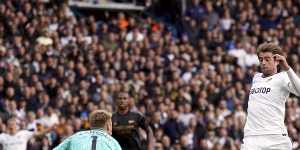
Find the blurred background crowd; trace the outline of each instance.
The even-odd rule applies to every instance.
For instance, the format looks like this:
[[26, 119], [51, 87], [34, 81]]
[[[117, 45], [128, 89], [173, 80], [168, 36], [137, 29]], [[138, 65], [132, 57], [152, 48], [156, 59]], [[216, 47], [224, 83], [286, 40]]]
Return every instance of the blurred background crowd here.
[[[51, 1], [46, 3], [41, 0], [2, 0], [0, 6], [0, 132], [5, 133], [7, 128], [6, 121], [10, 116], [16, 116], [18, 123], [18, 128], [34, 131], [40, 131], [57, 124], [57, 128], [41, 138], [33, 138], [28, 143], [28, 149], [32, 150], [45, 149], [50, 149], [75, 132], [89, 128], [87, 121], [89, 112], [98, 109], [106, 109], [113, 112], [115, 108], [115, 94], [121, 90], [125, 90], [132, 96], [130, 101], [132, 111], [138, 111], [145, 115], [154, 132], [155, 138], [155, 149], [160, 150], [203, 150], [236, 150], [240, 148], [246, 115], [247, 102], [249, 90], [253, 74], [258, 71], [259, 60], [256, 56], [256, 48], [258, 44], [267, 41], [274, 41], [280, 44], [288, 59], [289, 63], [296, 73], [300, 73], [299, 57], [300, 53], [300, 1], [296, 0], [187, 0], [185, 5], [177, 4], [174, 0], [174, 5], [170, 5], [164, 9], [168, 4], [149, 2], [145, 12], [134, 13], [120, 12], [102, 12], [103, 16], [98, 18], [93, 14], [78, 14], [79, 10], [75, 11], [62, 1]], [[289, 134], [292, 139], [294, 149], [300, 148], [300, 116], [299, 98], [292, 96], [287, 100], [286, 119]]]

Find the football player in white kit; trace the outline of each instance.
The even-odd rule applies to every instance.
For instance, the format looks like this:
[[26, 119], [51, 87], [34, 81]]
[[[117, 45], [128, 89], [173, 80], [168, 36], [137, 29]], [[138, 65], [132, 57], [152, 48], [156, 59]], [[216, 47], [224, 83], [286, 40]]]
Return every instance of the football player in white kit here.
[[[253, 78], [252, 85], [249, 95], [247, 118], [244, 130], [243, 144], [241, 146], [242, 150], [287, 150], [292, 150], [292, 144], [287, 132], [284, 122], [285, 114], [285, 102], [289, 96], [290, 92], [298, 96], [300, 95], [300, 79], [288, 64], [286, 58], [281, 55], [281, 48], [277, 44], [271, 43], [263, 43], [257, 48], [257, 53], [260, 63], [261, 73], [256, 73]], [[279, 65], [282, 71], [278, 73], [277, 66]]]
[[0, 143], [2, 146], [3, 150], [26, 150], [27, 146], [27, 142], [30, 141], [28, 140], [35, 136], [41, 136], [50, 131], [54, 128], [52, 127], [47, 129], [42, 132], [37, 132], [25, 130], [18, 130], [17, 125], [16, 118], [12, 117], [13, 118], [8, 119], [7, 124], [7, 133], [4, 133], [0, 134]]

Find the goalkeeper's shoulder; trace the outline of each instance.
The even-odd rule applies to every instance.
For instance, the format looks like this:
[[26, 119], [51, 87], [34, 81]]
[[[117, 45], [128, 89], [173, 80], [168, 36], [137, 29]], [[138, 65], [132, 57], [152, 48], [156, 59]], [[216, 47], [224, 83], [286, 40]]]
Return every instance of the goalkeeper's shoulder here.
[[114, 138], [111, 136], [110, 135], [111, 141], [111, 142], [114, 148], [112, 149], [118, 150], [122, 150], [120, 145], [118, 141]]

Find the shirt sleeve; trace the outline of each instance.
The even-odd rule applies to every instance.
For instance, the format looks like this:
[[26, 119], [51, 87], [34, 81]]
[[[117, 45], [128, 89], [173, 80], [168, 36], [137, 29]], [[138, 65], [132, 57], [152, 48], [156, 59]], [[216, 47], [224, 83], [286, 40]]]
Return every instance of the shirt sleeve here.
[[298, 96], [300, 96], [300, 79], [297, 75], [293, 70], [293, 69], [290, 68], [287, 72], [288, 79], [286, 81], [284, 87], [290, 92]]
[[120, 145], [117, 140], [114, 139], [114, 147], [115, 149], [113, 150], [122, 150], [121, 146]]
[[34, 136], [34, 132], [33, 131], [29, 131], [26, 130], [22, 131], [22, 137], [28, 140]]
[[144, 116], [140, 114], [138, 114], [138, 119], [139, 127], [140, 127], [145, 130], [147, 130], [147, 126], [148, 126], [146, 122], [146, 120]]
[[56, 147], [52, 150], [69, 150], [69, 147], [71, 139], [70, 137], [66, 139]]

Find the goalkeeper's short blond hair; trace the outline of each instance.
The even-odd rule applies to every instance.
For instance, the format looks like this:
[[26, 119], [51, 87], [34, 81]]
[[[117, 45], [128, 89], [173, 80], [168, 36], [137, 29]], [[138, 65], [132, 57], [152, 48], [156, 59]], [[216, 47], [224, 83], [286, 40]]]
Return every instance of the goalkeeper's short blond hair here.
[[112, 116], [113, 115], [109, 112], [105, 110], [98, 110], [91, 112], [91, 114], [89, 116], [90, 127], [93, 128], [104, 128], [108, 121], [111, 120]]

